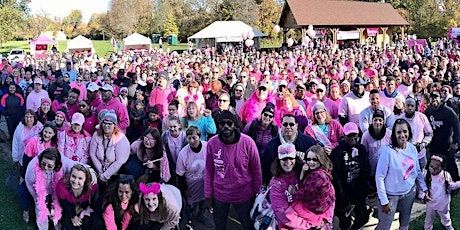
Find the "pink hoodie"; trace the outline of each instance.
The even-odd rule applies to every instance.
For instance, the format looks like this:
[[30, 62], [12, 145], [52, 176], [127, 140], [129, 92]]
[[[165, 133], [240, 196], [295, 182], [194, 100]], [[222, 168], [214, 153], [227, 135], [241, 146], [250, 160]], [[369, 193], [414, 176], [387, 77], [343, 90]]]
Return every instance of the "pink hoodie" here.
[[102, 101], [102, 103], [97, 107], [96, 111], [98, 115], [100, 111], [105, 109], [106, 110], [114, 110], [118, 120], [118, 127], [125, 133], [130, 124], [128, 112], [127, 107], [121, 103], [117, 97], [113, 97], [110, 101], [106, 102]]

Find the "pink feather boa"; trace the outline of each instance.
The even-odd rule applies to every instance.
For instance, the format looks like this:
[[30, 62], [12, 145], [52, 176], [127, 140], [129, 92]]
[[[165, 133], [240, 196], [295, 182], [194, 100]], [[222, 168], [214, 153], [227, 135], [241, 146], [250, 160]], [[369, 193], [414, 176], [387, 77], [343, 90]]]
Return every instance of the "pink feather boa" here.
[[[38, 222], [47, 222], [50, 212], [47, 207], [46, 202], [46, 196], [48, 195], [46, 181], [46, 177], [42, 169], [40, 168], [38, 159], [34, 166], [35, 175], [35, 179], [34, 187], [36, 191], [37, 207], [39, 214], [38, 218]], [[52, 184], [53, 190], [52, 196], [54, 209], [54, 213], [53, 220], [55, 226], [62, 217], [62, 209], [59, 203], [56, 193], [54, 192], [59, 181], [63, 176], [63, 169], [61, 166], [61, 169], [53, 174]]]

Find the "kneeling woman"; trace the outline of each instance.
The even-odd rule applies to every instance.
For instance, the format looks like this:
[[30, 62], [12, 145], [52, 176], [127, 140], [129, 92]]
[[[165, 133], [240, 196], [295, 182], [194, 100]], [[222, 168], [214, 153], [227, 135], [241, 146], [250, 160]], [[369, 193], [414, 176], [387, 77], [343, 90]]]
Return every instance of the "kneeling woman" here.
[[182, 199], [179, 191], [176, 187], [166, 184], [152, 183], [146, 184], [142, 183], [138, 186], [141, 193], [139, 201], [135, 206], [135, 211], [137, 215], [130, 227], [130, 229], [143, 230], [169, 230], [178, 227], [182, 205]]
[[[64, 230], [82, 229], [80, 230], [88, 229], [92, 229], [92, 222], [94, 209], [91, 205], [95, 204], [94, 196], [97, 191], [98, 186], [95, 180], [94, 182], [89, 169], [80, 164], [77, 164], [72, 167], [70, 175], [66, 175], [58, 184], [56, 188], [57, 197], [62, 208], [62, 216], [61, 223]], [[94, 174], [94, 180], [96, 178]]]
[[34, 157], [28, 166], [25, 177], [25, 182], [29, 191], [34, 199], [36, 207], [36, 216], [37, 214], [36, 222], [39, 230], [48, 229], [49, 222], [50, 218], [55, 226], [56, 226], [62, 215], [62, 209], [59, 203], [56, 193], [56, 187], [58, 183], [65, 174], [69, 172], [72, 167], [77, 163], [65, 157], [61, 157], [61, 155], [56, 148], [47, 148], [36, 157]]

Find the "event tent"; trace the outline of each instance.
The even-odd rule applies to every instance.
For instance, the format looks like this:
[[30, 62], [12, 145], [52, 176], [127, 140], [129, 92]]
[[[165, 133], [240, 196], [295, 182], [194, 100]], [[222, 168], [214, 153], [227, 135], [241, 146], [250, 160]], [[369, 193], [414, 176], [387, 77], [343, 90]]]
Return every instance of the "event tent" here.
[[48, 45], [52, 45], [56, 44], [56, 41], [45, 36], [42, 35], [38, 37], [33, 39], [29, 42], [31, 56], [39, 53], [43, 53], [47, 51], [48, 49]]
[[87, 51], [89, 55], [94, 53], [94, 47], [91, 40], [81, 35], [80, 35], [71, 40], [67, 43], [67, 48], [68, 52], [73, 53], [78, 52], [82, 52]]
[[148, 50], [151, 48], [151, 41], [149, 38], [137, 33], [134, 33], [123, 39], [124, 43], [124, 50], [139, 50], [143, 49]]
[[197, 48], [201, 48], [207, 46], [205, 45], [215, 46], [219, 43], [232, 42], [243, 42], [243, 33], [246, 37], [250, 30], [254, 35], [254, 46], [258, 47], [260, 43], [260, 38], [268, 36], [256, 29], [240, 21], [215, 21], [200, 31], [188, 38], [190, 39], [194, 39], [196, 44]]

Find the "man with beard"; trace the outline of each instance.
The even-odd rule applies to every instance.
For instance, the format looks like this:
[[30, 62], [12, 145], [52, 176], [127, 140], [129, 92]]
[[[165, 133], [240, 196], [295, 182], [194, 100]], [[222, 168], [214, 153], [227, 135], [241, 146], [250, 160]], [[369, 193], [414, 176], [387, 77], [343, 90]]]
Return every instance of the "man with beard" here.
[[359, 121], [360, 113], [366, 108], [370, 105], [369, 100], [369, 94], [365, 91], [365, 87], [366, 83], [365, 80], [359, 77], [355, 77], [357, 78], [353, 81], [353, 87], [352, 91], [344, 95], [341, 101], [339, 108], [338, 114], [340, 123], [344, 125], [349, 122], [352, 122], [358, 125]]
[[382, 105], [392, 110], [394, 109], [396, 97], [401, 94], [396, 89], [396, 78], [392, 76], [388, 76], [386, 80], [386, 86], [384, 90], [380, 92], [381, 98], [380, 100]]
[[374, 89], [372, 90], [371, 90], [369, 94], [369, 98], [370, 106], [363, 110], [360, 114], [359, 123], [359, 127], [362, 133], [364, 133], [368, 130], [370, 122], [371, 124], [374, 112], [378, 110], [381, 110], [384, 114], [385, 127], [389, 129], [391, 129], [395, 120], [393, 112], [389, 109], [381, 105], [380, 104], [380, 95], [378, 90]]
[[238, 215], [241, 223], [244, 229], [253, 229], [253, 223], [250, 217], [250, 213], [253, 203], [253, 199], [258, 192], [262, 183], [261, 169], [259, 157], [256, 145], [250, 137], [240, 132], [236, 125], [237, 120], [235, 115], [228, 110], [224, 110], [219, 117], [219, 131], [217, 136], [215, 136], [208, 141], [207, 150], [204, 185], [206, 202], [208, 208], [213, 208], [215, 227], [217, 229], [226, 229], [229, 208], [232, 204]]
[[418, 156], [420, 168], [424, 169], [427, 163], [426, 152], [426, 146], [431, 142], [433, 135], [433, 130], [427, 117], [423, 113], [416, 111], [417, 107], [417, 104], [414, 98], [408, 97], [405, 102], [405, 109], [403, 114], [398, 117], [405, 120], [409, 123], [411, 129], [414, 136], [410, 142], [415, 145], [418, 151]]
[[290, 114], [287, 114], [283, 116], [281, 123], [281, 133], [271, 140], [265, 148], [265, 152], [261, 156], [261, 160], [263, 179], [263, 183], [268, 184], [272, 176], [270, 168], [278, 153], [277, 152], [278, 146], [285, 143], [290, 143], [294, 144], [297, 151], [306, 154], [303, 156], [299, 156], [302, 160], [306, 155], [307, 150], [312, 146], [316, 144], [316, 142], [313, 138], [308, 135], [304, 134], [298, 130], [298, 122], [294, 116]]
[[[369, 220], [369, 213], [367, 209], [365, 200], [367, 196], [370, 171], [369, 155], [364, 146], [358, 142], [359, 136], [359, 130], [357, 124], [350, 122], [344, 125], [343, 131], [345, 135], [343, 140], [339, 141], [339, 145], [332, 150], [330, 157], [333, 164], [333, 169], [332, 174], [334, 179], [333, 184], [337, 195], [335, 213], [339, 220], [340, 229], [348, 229], [357, 230], [364, 226]], [[352, 224], [351, 211], [354, 211], [354, 220]]]
[[109, 84], [106, 84], [101, 88], [101, 92], [102, 102], [97, 108], [96, 112], [99, 114], [99, 112], [105, 109], [106, 110], [114, 110], [116, 115], [117, 115], [118, 121], [118, 126], [122, 131], [126, 133], [127, 126], [128, 128], [130, 124], [127, 108], [127, 107], [120, 102], [121, 101], [117, 98], [113, 96], [114, 91], [113, 87]]
[[430, 122], [433, 130], [433, 138], [429, 146], [430, 154], [439, 154], [446, 157], [446, 170], [451, 174], [453, 181], [457, 181], [460, 179], [458, 169], [455, 160], [455, 153], [458, 147], [460, 140], [460, 127], [457, 115], [455, 113], [452, 109], [446, 106], [441, 100], [439, 92], [435, 91], [430, 94], [430, 106], [425, 110], [425, 114]]
[[234, 100], [235, 106], [235, 110], [236, 114], [239, 114], [240, 110], [245, 102], [246, 100], [243, 93], [244, 91], [244, 85], [240, 83], [237, 83], [234, 88], [233, 91], [234, 91], [234, 95], [232, 96], [231, 101]]

